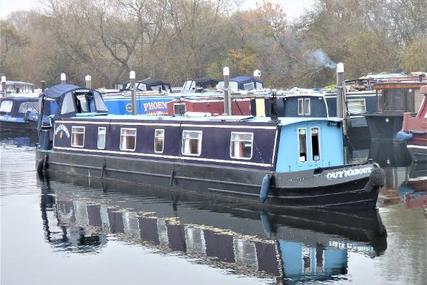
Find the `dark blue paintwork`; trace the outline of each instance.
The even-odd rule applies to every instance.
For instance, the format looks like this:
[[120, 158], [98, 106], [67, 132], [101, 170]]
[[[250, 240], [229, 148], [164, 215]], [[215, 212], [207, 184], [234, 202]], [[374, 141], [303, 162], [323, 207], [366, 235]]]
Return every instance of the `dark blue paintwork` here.
[[[138, 124], [134, 126], [135, 120], [109, 120], [107, 116], [88, 120], [81, 118], [72, 118], [66, 121], [57, 121], [55, 125], [55, 139], [54, 148], [71, 148], [75, 151], [79, 152], [79, 148], [71, 147], [71, 138], [66, 135], [64, 131], [59, 130], [59, 125], [64, 125], [67, 129], [69, 134], [72, 135], [72, 126], [85, 126], [85, 138], [84, 149], [89, 150], [98, 151], [97, 146], [97, 139], [98, 127], [102, 126], [107, 128], [106, 151], [105, 153], [109, 155], [132, 156], [132, 153], [143, 154], [162, 160], [174, 160], [180, 157], [184, 157], [190, 160], [194, 159], [201, 163], [215, 163], [216, 159], [220, 165], [228, 162], [226, 161], [243, 162], [238, 167], [256, 167], [264, 169], [267, 168], [254, 165], [247, 165], [244, 163], [256, 163], [268, 165], [271, 169], [274, 163], [273, 156], [275, 150], [277, 126], [274, 122], [259, 123], [237, 122], [220, 122], [222, 123], [203, 121], [188, 121], [173, 120], [162, 122], [158, 120], [137, 120]], [[230, 159], [230, 136], [231, 132], [249, 132], [254, 134], [253, 149], [253, 154], [251, 159]], [[201, 154], [200, 156], [187, 156], [181, 154], [182, 131], [187, 130], [203, 131]], [[137, 141], [135, 151], [120, 151], [120, 130], [123, 128], [137, 128]], [[164, 152], [160, 154], [154, 153], [154, 135], [155, 129], [165, 129], [165, 139]], [[255, 129], [243, 129], [254, 125]], [[108, 153], [108, 151], [119, 152], [121, 153]], [[256, 129], [264, 127], [269, 129]]]

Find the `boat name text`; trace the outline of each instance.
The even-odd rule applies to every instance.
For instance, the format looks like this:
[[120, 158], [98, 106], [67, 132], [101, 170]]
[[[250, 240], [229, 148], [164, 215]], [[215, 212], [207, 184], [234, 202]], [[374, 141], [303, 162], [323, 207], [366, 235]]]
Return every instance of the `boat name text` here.
[[346, 170], [346, 169], [338, 171], [332, 172], [327, 173], [326, 176], [327, 179], [333, 179], [344, 178], [359, 175], [370, 174], [372, 170], [372, 168], [370, 167], [363, 167], [365, 168], [349, 169]]

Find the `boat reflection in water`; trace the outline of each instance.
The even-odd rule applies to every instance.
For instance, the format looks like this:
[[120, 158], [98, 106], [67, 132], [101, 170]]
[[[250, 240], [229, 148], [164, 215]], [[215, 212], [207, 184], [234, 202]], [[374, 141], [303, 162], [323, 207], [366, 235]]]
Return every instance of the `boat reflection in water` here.
[[424, 208], [426, 219], [427, 217], [427, 163], [414, 163], [410, 168], [408, 176], [404, 182], [402, 182], [399, 188], [399, 193], [401, 198], [405, 203], [408, 208]]
[[0, 143], [5, 144], [10, 146], [11, 145], [18, 147], [29, 146], [34, 146], [37, 142], [38, 138], [36, 133], [18, 129], [13, 131], [0, 128]]
[[335, 212], [314, 210], [304, 211], [283, 209], [271, 211], [246, 209], [243, 205], [232, 205], [211, 201], [200, 202], [186, 195], [165, 193], [164, 196], [154, 189], [145, 189], [141, 191], [125, 190], [122, 184], [120, 191], [115, 191], [120, 185], [102, 185], [104, 190], [96, 187], [101, 185], [99, 181], [67, 181], [55, 179], [40, 181], [42, 190], [41, 209], [46, 239], [55, 249], [81, 253], [98, 252], [112, 239], [124, 241], [157, 250], [163, 253], [178, 253], [214, 267], [224, 268], [234, 273], [289, 281], [316, 280], [327, 280], [346, 276], [349, 250], [373, 257], [380, 255], [386, 248], [386, 233], [379, 216], [377, 210], [358, 212]]

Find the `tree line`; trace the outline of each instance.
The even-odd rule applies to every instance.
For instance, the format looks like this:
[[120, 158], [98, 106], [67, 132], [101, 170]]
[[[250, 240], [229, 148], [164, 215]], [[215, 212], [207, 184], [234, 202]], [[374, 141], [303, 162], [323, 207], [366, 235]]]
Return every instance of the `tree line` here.
[[127, 82], [130, 70], [135, 70], [138, 79], [150, 77], [163, 79], [179, 86], [185, 79], [208, 76], [221, 79], [223, 66], [229, 66], [233, 75], [251, 74], [256, 69], [262, 70], [262, 79], [271, 87], [321, 87], [335, 82], [335, 62], [345, 62], [346, 78], [356, 78], [371, 72], [394, 72], [427, 71], [427, 6], [424, 0], [316, 0], [314, 6], [293, 22], [286, 18], [286, 7], [265, 0], [252, 9], [239, 9], [232, 0], [44, 0], [44, 9], [37, 11], [16, 11], [0, 22], [0, 73], [7, 75], [8, 79], [28, 81], [37, 83], [44, 79], [49, 84], [59, 83], [59, 73], [65, 72], [70, 82], [84, 85], [84, 75], [91, 74], [94, 87], [113, 87], [115, 83]]

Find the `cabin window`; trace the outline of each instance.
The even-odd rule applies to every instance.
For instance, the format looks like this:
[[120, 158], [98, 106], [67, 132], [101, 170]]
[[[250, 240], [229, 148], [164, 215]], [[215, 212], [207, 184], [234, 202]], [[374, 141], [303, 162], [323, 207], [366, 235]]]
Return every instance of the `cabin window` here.
[[154, 140], [154, 152], [157, 153], [163, 153], [164, 149], [164, 139], [165, 133], [164, 129], [155, 129]]
[[301, 98], [299, 98], [298, 101], [298, 115], [302, 115], [300, 116], [304, 115], [304, 100]]
[[306, 115], [310, 115], [311, 113], [311, 107], [310, 102], [311, 104], [310, 98], [305, 98], [304, 101], [304, 114]]
[[85, 127], [83, 126], [72, 126], [72, 133], [71, 146], [74, 147], [82, 147], [84, 146], [85, 136]]
[[20, 104], [18, 112], [24, 114], [28, 111], [32, 112], [33, 113], [38, 113], [38, 102], [24, 102]]
[[363, 98], [359, 99], [347, 99], [347, 104], [348, 112], [351, 114], [362, 114], [366, 113], [366, 100]]
[[98, 131], [97, 146], [98, 149], [105, 149], [106, 143], [106, 127], [98, 127]]
[[230, 157], [234, 159], [250, 159], [252, 158], [253, 148], [253, 133], [244, 133], [232, 132], [231, 134], [230, 153]]
[[0, 113], [10, 113], [12, 109], [13, 105], [13, 101], [7, 100], [3, 101], [2, 100], [0, 107]]
[[137, 130], [134, 128], [121, 128], [120, 145], [120, 150], [125, 151], [134, 151], [136, 147], [136, 142]]
[[307, 156], [306, 137], [306, 129], [298, 129], [298, 133], [299, 149], [299, 162], [306, 162], [307, 160]]
[[311, 131], [311, 135], [312, 153], [312, 157], [313, 161], [319, 161], [320, 159], [320, 154], [319, 135], [319, 129], [317, 128], [312, 128]]
[[182, 137], [182, 155], [200, 156], [201, 152], [202, 140], [202, 131], [185, 131], [184, 129]]
[[184, 103], [176, 103], [173, 105], [174, 115], [184, 115], [186, 111], [186, 104]]
[[163, 90], [163, 86], [161, 85], [154, 85], [149, 88], [153, 91], [161, 92]]
[[93, 94], [94, 102], [95, 100], [96, 111], [107, 112], [108, 112], [108, 110], [107, 106], [106, 106], [104, 101], [99, 93], [95, 92]]
[[140, 83], [137, 85], [137, 90], [143, 91], [147, 91], [147, 87], [146, 84]]
[[74, 96], [70, 93], [67, 93], [64, 97], [62, 104], [61, 113], [61, 114], [65, 114], [72, 113], [76, 111], [75, 108], [73, 97]]
[[89, 103], [89, 99], [88, 95], [84, 94], [85, 95], [77, 95], [76, 98], [76, 106], [77, 110], [75, 110], [79, 113], [86, 112], [90, 112], [89, 107], [90, 109]]
[[255, 89], [255, 87], [254, 82], [249, 82], [251, 83], [244, 83], [243, 86], [243, 90], [245, 90], [249, 91]]

